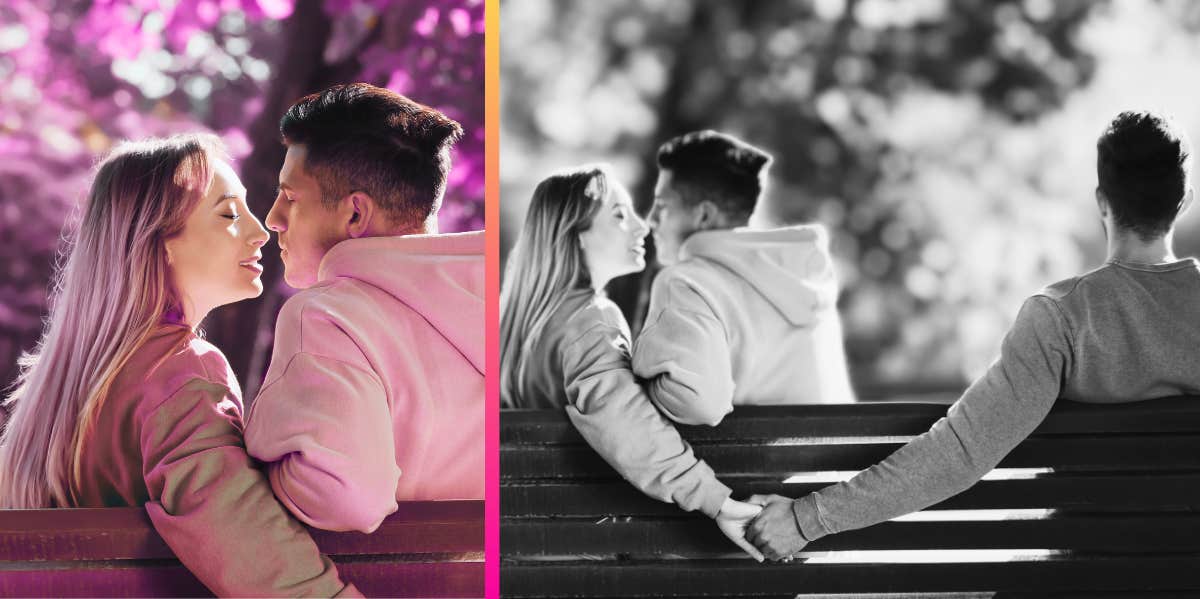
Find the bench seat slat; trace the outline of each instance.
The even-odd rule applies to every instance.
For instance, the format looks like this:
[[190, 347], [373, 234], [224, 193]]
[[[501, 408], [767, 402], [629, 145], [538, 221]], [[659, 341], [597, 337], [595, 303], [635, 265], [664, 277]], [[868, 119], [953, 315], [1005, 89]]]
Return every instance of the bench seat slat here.
[[[1121, 437], [1067, 437], [1054, 439], [1034, 438], [1023, 442], [1001, 461], [1000, 468], [1048, 468], [1080, 471], [1127, 470], [1200, 470], [1200, 436], [1170, 435], [1141, 435]], [[719, 475], [789, 473], [793, 472], [864, 469], [884, 459], [904, 444], [898, 443], [871, 443], [867, 444], [727, 445], [695, 445], [694, 449]], [[583, 445], [558, 447], [520, 446], [500, 449], [501, 478], [509, 481], [528, 478], [616, 478], [616, 474], [589, 446]]]
[[[841, 405], [763, 406], [739, 406], [735, 418], [728, 418], [717, 427], [679, 426], [685, 437], [693, 441], [766, 439], [784, 437], [814, 437], [915, 435], [926, 431], [933, 422], [945, 415], [947, 405], [938, 403], [894, 402], [874, 402]], [[1200, 397], [1179, 397], [1120, 404], [1089, 404], [1060, 400], [1034, 435], [1121, 433], [1200, 432]], [[501, 445], [583, 443], [582, 439], [560, 410], [514, 410], [502, 412]]]
[[[1031, 509], [1042, 508], [1125, 511], [1200, 510], [1200, 473], [1149, 475], [1140, 474], [1080, 475], [1061, 474], [1033, 479], [981, 481], [970, 489], [937, 505], [931, 509]], [[647, 499], [640, 491], [623, 481], [599, 482], [537, 482], [509, 483], [501, 488], [500, 500], [506, 517], [555, 515], [570, 517], [612, 515], [635, 516], [677, 516], [680, 511], [676, 505]], [[772, 480], [727, 478], [723, 481], [733, 489], [733, 497], [742, 498], [755, 494], [775, 494], [798, 497], [825, 487], [828, 483], [782, 483], [779, 478]]]
[[[1200, 514], [1177, 514], [1167, 517], [1152, 515], [1074, 515], [1012, 520], [918, 521], [891, 522], [825, 537], [811, 544], [808, 549], [814, 551], [862, 550], [985, 549], [1057, 549], [1099, 552], [1200, 552]], [[720, 533], [711, 521], [697, 517], [679, 517], [667, 519], [632, 518], [584, 519], [501, 519], [501, 552], [507, 558], [536, 555], [627, 554], [652, 555], [718, 556], [736, 554], [739, 550]]]
[[[122, 561], [68, 562], [61, 568], [45, 568], [51, 563], [24, 569], [11, 564], [0, 573], [0, 597], [82, 597], [115, 596], [136, 597], [199, 596], [212, 597], [211, 593], [175, 560]], [[368, 596], [409, 597], [481, 597], [484, 584], [484, 565], [482, 561], [384, 563], [368, 560], [356, 561], [337, 559], [339, 572], [343, 579], [353, 581], [356, 587]]]
[[610, 564], [587, 561], [536, 564], [507, 562], [502, 568], [501, 592], [504, 597], [616, 597], [657, 596], [716, 597], [845, 593], [1015, 591], [1038, 590], [1042, 598], [1052, 591], [1076, 592], [1078, 596], [1095, 596], [1085, 591], [1128, 591], [1139, 597], [1152, 590], [1187, 595], [1200, 589], [1200, 554], [1160, 556], [1076, 557], [1065, 559], [974, 563], [881, 564], [869, 563], [820, 564], [796, 562], [789, 564], [758, 564], [748, 560], [669, 560]]

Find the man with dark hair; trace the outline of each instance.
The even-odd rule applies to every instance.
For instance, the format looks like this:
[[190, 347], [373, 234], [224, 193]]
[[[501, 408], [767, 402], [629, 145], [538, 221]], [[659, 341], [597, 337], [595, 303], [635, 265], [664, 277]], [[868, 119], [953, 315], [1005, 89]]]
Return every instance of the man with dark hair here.
[[441, 113], [388, 90], [364, 84], [336, 86], [300, 99], [283, 117], [279, 128], [287, 151], [279, 179], [279, 191], [265, 224], [278, 234], [287, 283], [301, 290], [279, 311], [271, 366], [247, 419], [246, 440], [248, 452], [265, 463], [276, 496], [301, 520], [320, 529], [373, 531], [401, 500], [484, 498], [484, 233], [438, 234], [436, 220], [450, 167], [449, 148], [462, 136], [461, 126]]
[[1098, 140], [1096, 201], [1108, 241], [1106, 264], [1090, 272], [1053, 284], [1026, 300], [1001, 346], [999, 358], [927, 432], [852, 479], [798, 499], [773, 496], [750, 498], [766, 508], [750, 528], [747, 536], [772, 559], [787, 559], [812, 541], [829, 534], [861, 528], [925, 508], [971, 487], [1041, 423], [1058, 398], [1094, 403], [1128, 402], [1167, 396], [1200, 394], [1197, 351], [1200, 346], [1200, 264], [1194, 258], [1179, 260], [1172, 251], [1174, 222], [1194, 197], [1190, 184], [1190, 147], [1185, 137], [1166, 119], [1150, 112], [1123, 112], [1115, 118]]
[[654, 281], [647, 318], [633, 349], [634, 372], [648, 381], [649, 396], [675, 422], [716, 425], [737, 405], [852, 402], [854, 398], [849, 382], [836, 303], [838, 288], [824, 228], [814, 224], [767, 230], [744, 229], [763, 192], [770, 155], [728, 134], [701, 130], [672, 139], [660, 146], [654, 206], [649, 217], [660, 262], [665, 265]]

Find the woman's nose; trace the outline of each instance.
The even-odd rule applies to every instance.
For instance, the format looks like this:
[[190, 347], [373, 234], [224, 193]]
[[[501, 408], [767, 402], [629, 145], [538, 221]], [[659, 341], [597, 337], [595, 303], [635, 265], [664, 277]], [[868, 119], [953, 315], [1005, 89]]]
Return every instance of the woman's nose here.
[[254, 225], [249, 243], [253, 246], [260, 247], [266, 244], [270, 238], [270, 234], [263, 226], [261, 222], [256, 217], [252, 217]]
[[634, 217], [635, 225], [635, 230], [636, 234], [640, 237], [645, 237], [649, 232], [649, 227], [647, 221], [635, 215]]

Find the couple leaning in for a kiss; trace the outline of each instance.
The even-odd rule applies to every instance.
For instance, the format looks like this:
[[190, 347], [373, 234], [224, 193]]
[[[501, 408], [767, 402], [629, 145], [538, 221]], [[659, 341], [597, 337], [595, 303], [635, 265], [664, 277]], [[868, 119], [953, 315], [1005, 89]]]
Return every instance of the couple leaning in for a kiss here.
[[300, 290], [278, 314], [271, 365], [243, 425], [241, 390], [222, 353], [197, 335], [197, 327], [211, 309], [262, 294], [260, 256], [270, 234], [249, 210], [245, 191], [217, 137], [190, 135], [121, 144], [99, 166], [68, 257], [58, 272], [45, 333], [35, 352], [24, 357], [18, 386], [7, 400], [12, 412], [0, 445], [0, 508], [145, 506], [153, 525], [187, 568], [218, 596], [362, 596], [318, 549], [300, 521], [327, 530], [372, 532], [404, 500], [484, 498], [483, 233], [437, 234], [436, 220], [450, 166], [449, 149], [463, 133], [458, 122], [385, 89], [354, 83], [307, 96], [288, 109], [279, 126], [287, 152], [266, 226], [278, 234], [286, 283]]
[[1200, 395], [1200, 262], [1176, 258], [1172, 249], [1175, 220], [1192, 202], [1190, 143], [1170, 120], [1149, 112], [1124, 112], [1113, 119], [1098, 139], [1096, 203], [1108, 243], [1104, 266], [1046, 287], [1026, 300], [1001, 344], [999, 357], [930, 430], [855, 477], [803, 497], [754, 496], [741, 503], [679, 436], [672, 422], [715, 425], [737, 405], [853, 402], [846, 370], [836, 303], [837, 287], [824, 230], [816, 224], [761, 231], [745, 228], [762, 192], [769, 155], [731, 136], [709, 131], [687, 134], [665, 143], [658, 151], [659, 171], [649, 223], [664, 267], [654, 280], [645, 325], [634, 342], [621, 311], [602, 294], [611, 278], [644, 269], [642, 242], [649, 228], [633, 210], [628, 192], [603, 168], [583, 168], [548, 177], [535, 190], [523, 229], [507, 265], [501, 297], [501, 393], [507, 408], [564, 408], [581, 435], [623, 476], [647, 495], [710, 515], [727, 536], [756, 558], [788, 561], [817, 538], [882, 522], [935, 504], [972, 486], [1039, 425], [1058, 398], [1091, 403], [1119, 403], [1176, 395]]

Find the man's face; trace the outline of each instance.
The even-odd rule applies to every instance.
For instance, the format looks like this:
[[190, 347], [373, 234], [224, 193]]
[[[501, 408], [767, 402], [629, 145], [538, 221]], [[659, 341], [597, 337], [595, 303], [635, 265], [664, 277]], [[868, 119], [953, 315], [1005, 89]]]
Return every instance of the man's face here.
[[653, 236], [657, 250], [657, 260], [664, 265], [669, 265], [678, 261], [680, 245], [697, 230], [695, 214], [696, 208], [685, 203], [680, 193], [674, 185], [673, 174], [670, 170], [660, 170], [655, 187], [654, 203], [649, 214], [647, 221], [652, 230]]
[[306, 145], [289, 145], [279, 177], [279, 189], [273, 205], [265, 220], [267, 227], [277, 233], [284, 270], [285, 281], [294, 288], [307, 288], [316, 283], [318, 267], [326, 252], [335, 245], [349, 237], [338, 210], [325, 207], [321, 200], [321, 193], [318, 181], [305, 171]]

